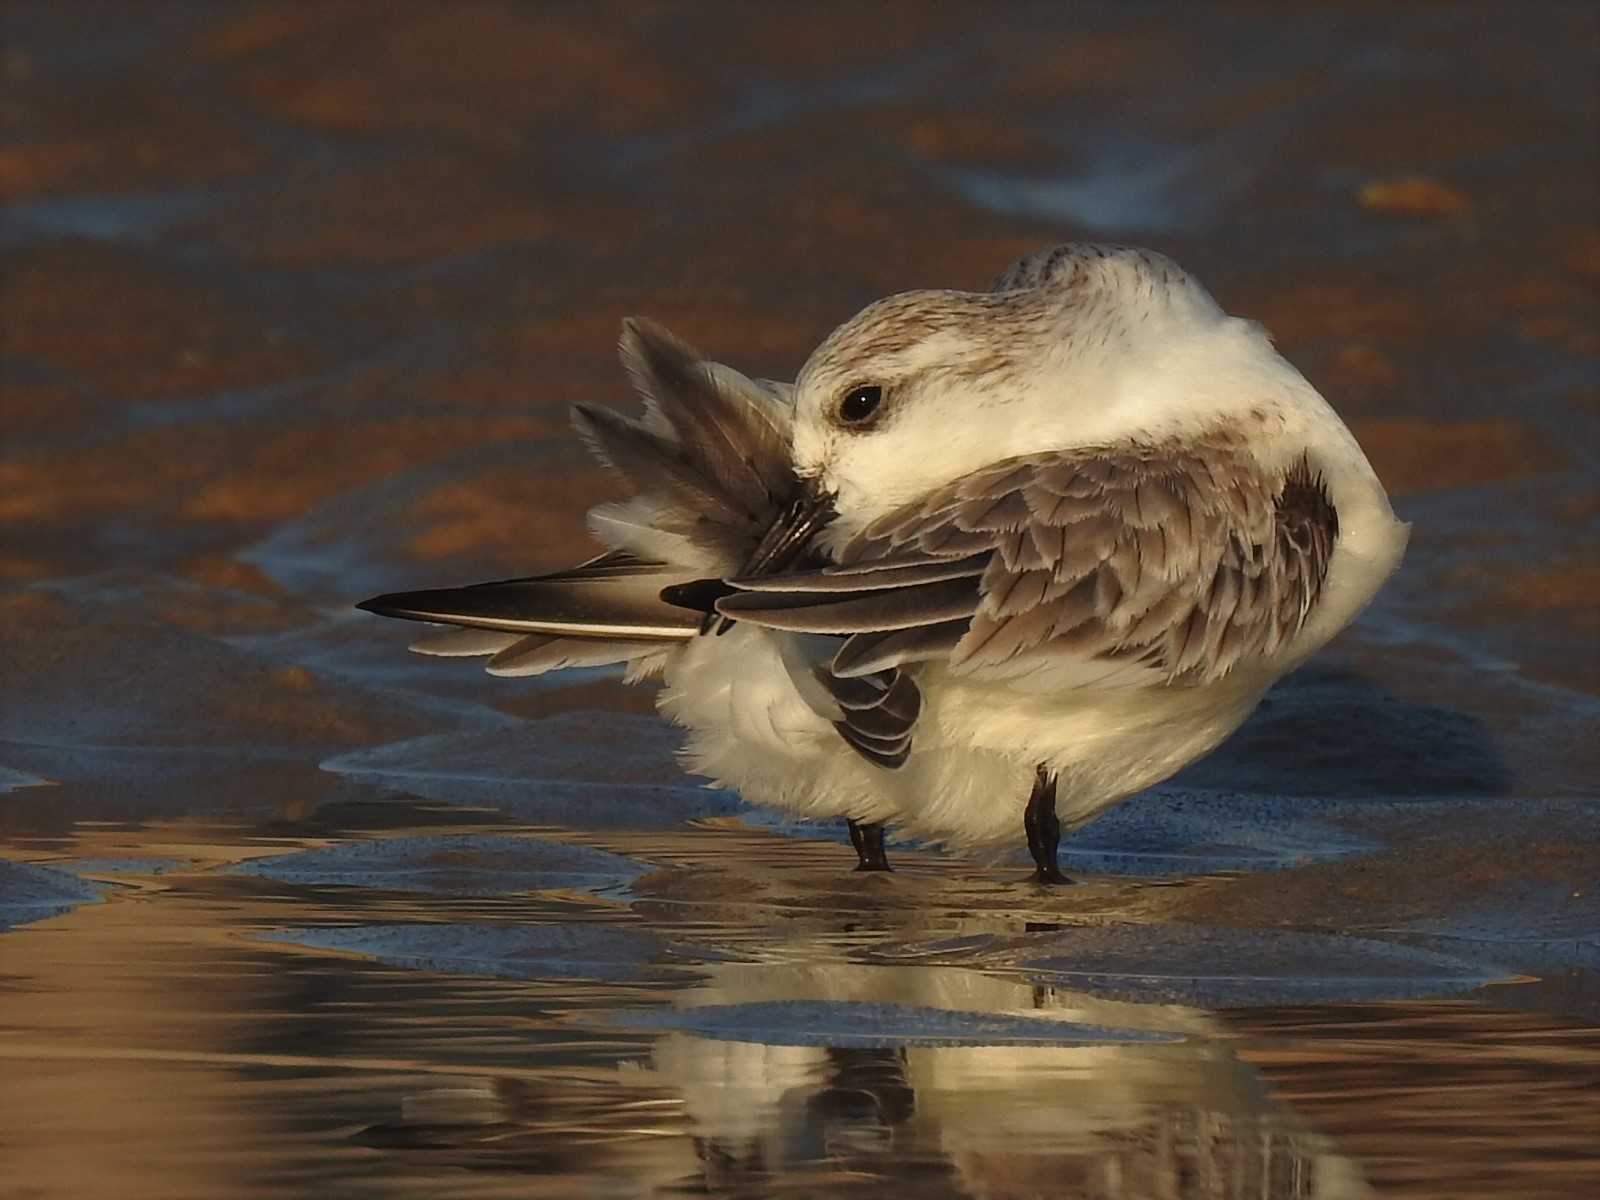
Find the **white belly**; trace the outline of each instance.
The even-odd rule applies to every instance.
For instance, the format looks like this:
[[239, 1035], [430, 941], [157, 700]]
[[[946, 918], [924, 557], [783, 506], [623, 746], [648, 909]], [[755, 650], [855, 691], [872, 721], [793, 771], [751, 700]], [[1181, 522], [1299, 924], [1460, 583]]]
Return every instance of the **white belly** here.
[[847, 817], [864, 821], [895, 820], [898, 813], [890, 774], [860, 758], [844, 743], [828, 719], [809, 706], [798, 691], [783, 658], [785, 636], [740, 623], [719, 636], [698, 637], [668, 666], [657, 706], [666, 717], [689, 731], [681, 756], [687, 768], [741, 794], [747, 800], [816, 819]]
[[1111, 805], [1167, 777], [1213, 749], [1247, 717], [1271, 679], [1234, 678], [1203, 688], [1075, 690], [1063, 692], [1022, 692], [1004, 685], [929, 673], [922, 716], [898, 792], [904, 797], [899, 825], [905, 832], [967, 849], [1004, 849], [1022, 844], [1022, 819], [1038, 765], [1057, 774], [1057, 813], [1065, 830], [1081, 825]]
[[658, 708], [688, 733], [682, 756], [687, 768], [755, 802], [811, 819], [885, 820], [905, 833], [966, 849], [1008, 849], [1022, 843], [1022, 816], [1040, 763], [1058, 775], [1057, 812], [1066, 829], [1082, 824], [1110, 805], [1170, 775], [1216, 746], [1248, 715], [1269, 680], [1232, 679], [1206, 688], [1021, 691], [1007, 682], [955, 677], [935, 666], [918, 672], [925, 700], [907, 765], [894, 772], [871, 764], [850, 749], [825, 716], [802, 697], [784, 660], [784, 636], [740, 623], [723, 635], [697, 638], [669, 665]]

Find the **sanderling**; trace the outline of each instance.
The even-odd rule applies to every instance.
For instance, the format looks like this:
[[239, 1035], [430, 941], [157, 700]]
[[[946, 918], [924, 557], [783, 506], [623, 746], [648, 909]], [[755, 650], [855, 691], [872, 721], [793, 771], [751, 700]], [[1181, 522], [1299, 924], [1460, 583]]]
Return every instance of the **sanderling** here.
[[621, 357], [646, 407], [640, 419], [580, 404], [573, 421], [596, 454], [637, 491], [633, 499], [593, 509], [589, 525], [608, 552], [568, 572], [474, 586], [379, 596], [360, 607], [387, 615], [464, 627], [417, 643], [428, 654], [488, 655], [492, 674], [532, 674], [565, 667], [628, 663], [630, 680], [661, 673], [660, 711], [687, 730], [685, 765], [753, 801], [814, 818], [847, 817], [861, 870], [887, 869], [882, 825], [967, 852], [1003, 850], [1022, 825], [1040, 882], [1059, 882], [1059, 835], [1209, 752], [1243, 721], [1268, 687], [1355, 618], [1399, 562], [1408, 533], [1348, 428], [1253, 322], [1227, 316], [1202, 287], [1166, 257], [1144, 250], [1073, 243], [1023, 258], [983, 293], [918, 290], [873, 303], [825, 339], [790, 386], [747, 379], [642, 320], [625, 323]]

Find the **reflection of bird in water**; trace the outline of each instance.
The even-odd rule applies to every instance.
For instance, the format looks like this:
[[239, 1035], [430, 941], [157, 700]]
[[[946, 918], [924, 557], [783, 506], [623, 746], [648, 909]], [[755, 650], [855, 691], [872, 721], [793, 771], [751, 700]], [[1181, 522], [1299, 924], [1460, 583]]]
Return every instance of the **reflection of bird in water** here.
[[1041, 881], [1056, 882], [1059, 833], [1208, 753], [1242, 722], [1267, 688], [1351, 621], [1398, 562], [1406, 537], [1360, 448], [1331, 409], [1253, 324], [1226, 316], [1198, 283], [1163, 256], [1127, 248], [1071, 245], [1023, 258], [983, 293], [914, 291], [873, 304], [825, 339], [787, 390], [757, 385], [641, 323], [627, 327], [622, 354], [647, 406], [642, 420], [579, 406], [578, 429], [640, 495], [591, 513], [591, 527], [610, 552], [576, 569], [541, 578], [379, 597], [362, 606], [389, 615], [468, 627], [420, 647], [439, 654], [490, 654], [489, 669], [513, 674], [626, 661], [635, 676], [662, 671], [661, 711], [689, 730], [685, 761], [749, 799], [808, 816], [848, 816], [862, 869], [885, 869], [881, 822], [965, 849], [998, 850], [1023, 829]]
[[404, 1094], [399, 1119], [367, 1127], [355, 1139], [376, 1150], [426, 1156], [431, 1163], [478, 1171], [510, 1172], [539, 1182], [520, 1186], [515, 1194], [528, 1200], [559, 1200], [582, 1195], [644, 1196], [699, 1171], [699, 1162], [677, 1098], [648, 1079], [600, 1082], [579, 1072], [558, 1069], [533, 1075], [465, 1079]]
[[[904, 1129], [915, 1113], [915, 1093], [905, 1075], [905, 1052], [900, 1049], [792, 1047], [743, 1042], [705, 1043], [702, 1039], [673, 1033], [659, 1042], [654, 1058], [657, 1069], [680, 1086], [693, 1079], [683, 1094], [706, 1184], [731, 1189], [772, 1180], [785, 1172], [825, 1167], [831, 1172], [894, 1170], [897, 1164], [888, 1154], [897, 1130]], [[717, 1073], [715, 1080], [696, 1075], [707, 1068]]]
[[[653, 1060], [664, 1081], [681, 1090], [708, 1186], [732, 1195], [765, 1195], [764, 1186], [801, 1177], [877, 1179], [899, 1191], [914, 1182], [920, 1196], [966, 1195], [1003, 1200], [1064, 1196], [1094, 1198], [1226, 1197], [1230, 1200], [1339, 1200], [1370, 1195], [1358, 1169], [1276, 1104], [1251, 1070], [1233, 1055], [1210, 1016], [1184, 1007], [1116, 1002], [960, 968], [836, 964], [726, 964], [710, 967], [711, 981], [679, 997], [690, 1032], [668, 1032], [657, 1045]], [[910, 1010], [898, 1028], [890, 1014], [876, 1046], [787, 1045], [704, 1036], [740, 1006], [808, 1001], [804, 1023], [786, 1032], [808, 1042], [827, 1040], [831, 1006], [872, 1005], [875, 1015]], [[932, 1008], [980, 1020], [1005, 1016], [1040, 1022], [1045, 1031], [1031, 1044], [918, 1044], [916, 1013]]]
[[378, 1148], [427, 1153], [434, 1162], [538, 1176], [545, 1195], [711, 1194], [727, 1197], [850, 1196], [1014, 1200], [1061, 1196], [1089, 1200], [1353, 1200], [1370, 1195], [1358, 1169], [1324, 1137], [1306, 1129], [1235, 1055], [1226, 1029], [1209, 1013], [1180, 1005], [1133, 1003], [1055, 988], [1023, 976], [1038, 942], [960, 938], [990, 969], [947, 965], [926, 958], [930, 943], [902, 943], [887, 952], [920, 956], [916, 965], [839, 961], [810, 938], [785, 943], [782, 961], [706, 963], [703, 983], [664, 994], [672, 1003], [614, 1018], [618, 1025], [660, 1029], [647, 1060], [604, 1071], [591, 1053], [525, 1078], [442, 1088], [408, 1097], [402, 1121], [368, 1130], [362, 1140]]

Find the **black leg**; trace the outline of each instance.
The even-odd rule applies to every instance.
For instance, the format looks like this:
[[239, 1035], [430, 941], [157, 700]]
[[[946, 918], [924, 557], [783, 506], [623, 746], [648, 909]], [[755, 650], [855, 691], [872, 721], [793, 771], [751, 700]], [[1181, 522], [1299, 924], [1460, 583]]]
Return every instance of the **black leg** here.
[[1034, 784], [1024, 816], [1024, 826], [1031, 855], [1036, 865], [1034, 880], [1042, 884], [1067, 884], [1073, 882], [1059, 871], [1057, 860], [1060, 825], [1056, 812], [1056, 778], [1041, 765], [1037, 770]]
[[858, 865], [854, 870], [863, 872], [874, 871], [888, 872], [892, 870], [887, 861], [884, 844], [884, 831], [881, 822], [858, 822], [850, 818], [847, 822], [852, 843], [858, 855]]

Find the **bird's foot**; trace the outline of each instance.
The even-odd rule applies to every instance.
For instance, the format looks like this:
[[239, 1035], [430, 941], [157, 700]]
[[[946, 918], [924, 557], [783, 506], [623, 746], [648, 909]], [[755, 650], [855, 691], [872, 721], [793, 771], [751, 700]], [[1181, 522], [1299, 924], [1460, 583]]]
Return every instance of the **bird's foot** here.
[[884, 831], [881, 822], [860, 822], [850, 819], [847, 823], [852, 844], [858, 856], [858, 864], [853, 870], [857, 872], [892, 872], [887, 860], [884, 843]]
[[1035, 782], [1024, 815], [1024, 826], [1031, 857], [1035, 863], [1034, 882], [1043, 885], [1064, 885], [1074, 882], [1060, 871], [1056, 861], [1061, 830], [1055, 807], [1057, 791], [1056, 779], [1042, 764], [1036, 771]]

